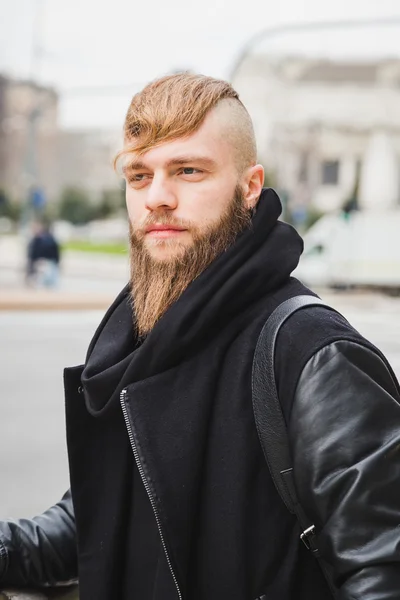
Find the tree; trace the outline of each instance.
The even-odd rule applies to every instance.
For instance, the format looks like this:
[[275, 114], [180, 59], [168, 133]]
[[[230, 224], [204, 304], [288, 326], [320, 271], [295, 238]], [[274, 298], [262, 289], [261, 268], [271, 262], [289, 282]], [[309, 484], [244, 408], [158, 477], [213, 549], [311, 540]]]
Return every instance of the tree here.
[[87, 192], [83, 189], [75, 187], [66, 187], [61, 194], [61, 199], [59, 207], [59, 218], [70, 222], [76, 225], [82, 225], [87, 223], [95, 218], [95, 210], [88, 196]]
[[5, 190], [0, 188], [0, 217], [5, 217], [9, 219], [14, 222], [16, 222], [19, 220], [21, 213], [21, 208], [20, 204], [14, 201], [11, 201], [8, 195]]
[[96, 208], [96, 218], [102, 219], [107, 218], [116, 213], [120, 211], [123, 206], [125, 206], [124, 191], [118, 188], [116, 189], [107, 189], [102, 191], [100, 203]]

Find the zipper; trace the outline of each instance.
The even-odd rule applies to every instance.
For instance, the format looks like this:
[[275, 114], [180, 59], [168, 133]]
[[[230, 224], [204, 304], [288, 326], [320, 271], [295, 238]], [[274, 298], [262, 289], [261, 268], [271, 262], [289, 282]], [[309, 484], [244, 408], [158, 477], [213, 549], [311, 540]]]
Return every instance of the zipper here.
[[166, 545], [156, 504], [142, 466], [140, 460], [134, 437], [125, 402], [125, 397], [128, 393], [126, 388], [120, 392], [120, 401], [125, 422], [130, 442], [137, 467], [151, 504], [155, 517], [162, 545], [173, 580], [178, 594], [179, 600], [182, 600], [182, 596], [176, 576], [173, 569]]

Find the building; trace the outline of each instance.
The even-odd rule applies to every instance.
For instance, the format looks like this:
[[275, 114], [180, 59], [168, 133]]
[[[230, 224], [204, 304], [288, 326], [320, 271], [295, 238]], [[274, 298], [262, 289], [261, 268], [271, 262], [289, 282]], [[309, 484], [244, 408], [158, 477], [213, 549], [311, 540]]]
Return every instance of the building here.
[[85, 190], [92, 201], [97, 202], [101, 197], [102, 192], [106, 190], [116, 190], [121, 184], [121, 178], [118, 178], [113, 168], [113, 160], [122, 143], [122, 131], [93, 129], [61, 130], [59, 133], [57, 167], [56, 175], [59, 192], [68, 187], [75, 187]]
[[25, 204], [32, 197], [34, 188], [40, 189], [40, 194], [49, 203], [58, 202], [65, 187], [76, 187], [84, 190], [93, 202], [99, 201], [104, 190], [118, 190], [121, 184], [113, 169], [113, 158], [120, 147], [122, 138], [122, 131], [85, 130], [67, 130], [59, 129], [58, 122], [59, 96], [53, 89], [30, 81], [16, 80], [0, 75], [0, 190], [4, 190], [11, 199]]
[[42, 86], [30, 81], [17, 80], [6, 77], [0, 75], [0, 188], [4, 189], [12, 198], [22, 203], [28, 198], [31, 188], [39, 186], [47, 198], [52, 198], [57, 192], [57, 183], [55, 175], [55, 165], [57, 157], [58, 129], [57, 125], [58, 109], [58, 94], [51, 88]]
[[[246, 58], [237, 70], [233, 82], [254, 120], [260, 158], [267, 170], [274, 174], [278, 189], [286, 192], [292, 207], [312, 206], [319, 210], [327, 211], [339, 208], [351, 197], [362, 172], [365, 155], [371, 139], [379, 132], [384, 134], [400, 169], [400, 60], [394, 59], [371, 62], [343, 62], [297, 57], [269, 57], [255, 54]], [[399, 202], [399, 189], [395, 201]]]

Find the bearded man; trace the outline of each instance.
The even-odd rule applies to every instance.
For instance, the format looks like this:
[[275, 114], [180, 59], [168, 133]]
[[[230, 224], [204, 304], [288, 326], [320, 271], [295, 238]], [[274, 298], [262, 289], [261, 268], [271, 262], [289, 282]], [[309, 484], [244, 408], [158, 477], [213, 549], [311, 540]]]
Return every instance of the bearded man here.
[[[4, 521], [0, 525], [0, 555], [3, 583], [18, 585], [50, 585], [79, 577], [80, 600], [323, 600], [334, 597], [314, 557], [301, 542], [298, 524], [277, 493], [258, 439], [252, 405], [251, 378], [255, 346], [266, 320], [280, 303], [295, 296], [313, 294], [291, 275], [302, 253], [302, 240], [290, 226], [279, 221], [281, 206], [275, 191], [263, 188], [263, 168], [258, 163], [251, 119], [232, 87], [226, 82], [191, 74], [179, 74], [156, 80], [134, 96], [126, 117], [124, 146], [116, 161], [126, 178], [126, 198], [130, 227], [131, 279], [106, 314], [89, 347], [85, 365], [65, 370], [67, 434], [71, 487], [61, 502], [33, 520]], [[340, 316], [321, 306], [299, 312], [285, 323], [280, 332], [275, 356], [278, 390], [286, 420], [301, 504], [315, 525], [321, 555], [329, 567], [338, 599], [397, 600], [400, 596], [400, 410], [398, 385], [384, 357]]]

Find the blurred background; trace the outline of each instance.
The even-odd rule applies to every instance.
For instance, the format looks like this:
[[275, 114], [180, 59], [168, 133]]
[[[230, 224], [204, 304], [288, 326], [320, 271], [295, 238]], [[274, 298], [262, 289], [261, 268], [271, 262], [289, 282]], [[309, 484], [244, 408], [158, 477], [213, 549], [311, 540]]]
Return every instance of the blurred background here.
[[155, 77], [186, 69], [231, 80], [254, 119], [260, 159], [266, 170], [266, 185], [276, 188], [283, 202], [283, 217], [304, 235], [305, 251], [296, 275], [315, 289], [385, 352], [400, 376], [400, 6], [398, 0], [337, 0], [333, 4], [312, 0], [204, 0], [200, 2], [151, 0], [142, 5], [123, 0], [96, 2], [92, 0], [15, 0], [0, 2], [0, 471], [3, 483], [0, 498], [0, 516], [30, 516], [57, 501], [68, 485], [62, 380], [62, 368], [83, 362], [87, 345], [106, 307], [128, 279], [127, 230], [123, 183], [113, 171], [111, 160], [121, 145], [124, 116], [132, 95]]

